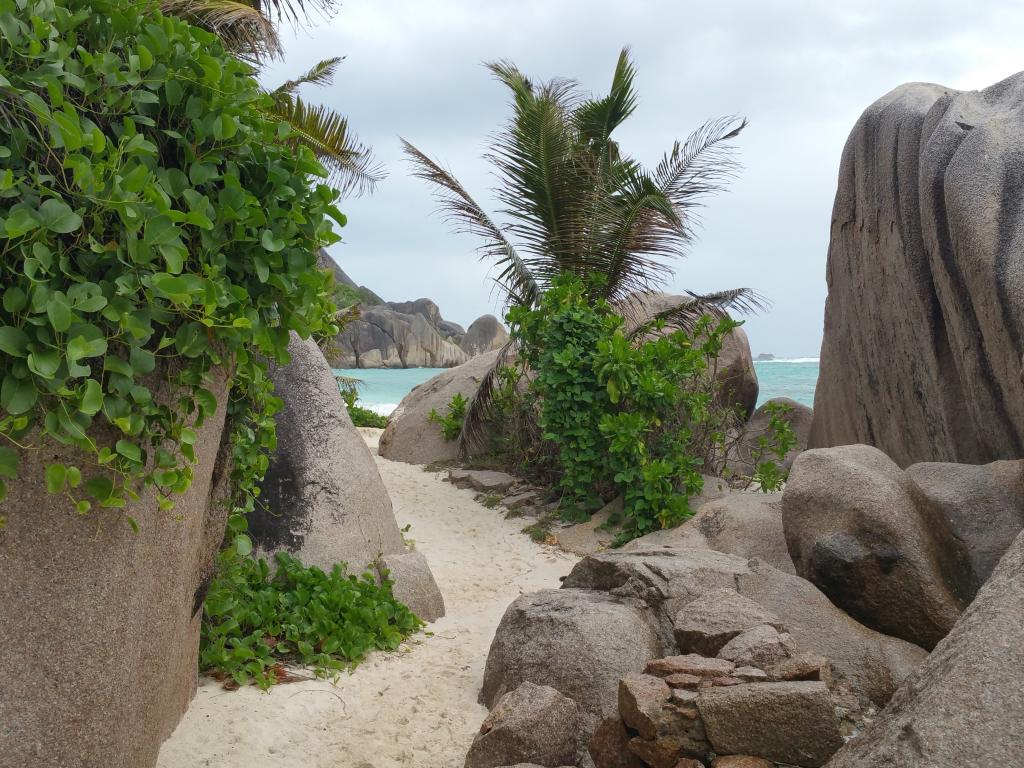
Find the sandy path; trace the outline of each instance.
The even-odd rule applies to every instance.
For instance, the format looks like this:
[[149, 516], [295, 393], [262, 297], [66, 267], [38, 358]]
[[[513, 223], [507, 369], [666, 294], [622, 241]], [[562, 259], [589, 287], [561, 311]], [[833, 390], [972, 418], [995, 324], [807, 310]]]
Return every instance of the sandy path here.
[[[260, 768], [264, 766], [304, 768], [460, 768], [472, 738], [487, 712], [477, 701], [487, 651], [495, 629], [507, 605], [521, 593], [557, 586], [576, 560], [573, 555], [537, 545], [520, 532], [522, 523], [475, 503], [472, 491], [457, 489], [419, 467], [376, 458], [400, 526], [411, 524], [410, 536], [428, 560], [446, 601], [447, 616], [430, 626], [433, 636], [420, 635], [395, 654], [376, 654], [334, 685], [320, 681], [282, 685], [265, 694], [252, 687], [229, 693], [212, 681], [204, 680], [184, 720], [162, 750], [157, 768]], [[374, 449], [377, 435], [367, 430], [366, 438]]]

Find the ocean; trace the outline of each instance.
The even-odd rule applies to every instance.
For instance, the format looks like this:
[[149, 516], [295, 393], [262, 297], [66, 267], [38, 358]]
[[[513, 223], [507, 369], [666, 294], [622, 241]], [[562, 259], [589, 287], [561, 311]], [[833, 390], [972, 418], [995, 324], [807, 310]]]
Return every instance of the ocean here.
[[[359, 380], [359, 404], [382, 415], [390, 415], [404, 396], [415, 386], [428, 380], [445, 369], [425, 368], [405, 369], [337, 369], [334, 373]], [[755, 362], [760, 388], [758, 405], [774, 397], [787, 397], [812, 407], [819, 366], [818, 358], [797, 358]]]

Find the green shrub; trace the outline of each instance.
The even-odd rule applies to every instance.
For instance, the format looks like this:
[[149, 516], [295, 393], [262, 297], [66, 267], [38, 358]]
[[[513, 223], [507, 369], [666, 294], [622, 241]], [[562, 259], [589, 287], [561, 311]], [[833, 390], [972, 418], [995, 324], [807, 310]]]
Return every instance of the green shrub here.
[[[82, 513], [94, 506], [122, 507], [144, 489], [153, 490], [164, 508], [191, 484], [195, 429], [219, 405], [207, 385], [211, 368], [232, 367], [235, 476], [240, 513], [267, 465], [265, 450], [273, 447], [273, 412], [277, 407], [261, 356], [285, 362], [289, 331], [331, 334], [333, 310], [326, 275], [316, 268], [316, 249], [336, 239], [328, 217], [344, 224], [333, 189], [308, 182], [325, 172], [307, 148], [282, 146], [288, 129], [260, 114], [268, 103], [246, 65], [227, 54], [217, 38], [134, 0], [0, 0], [0, 392], [0, 498], [17, 471], [19, 450], [50, 442], [77, 447], [92, 457], [86, 466], [48, 466], [47, 485]], [[157, 381], [175, 393], [171, 403], [154, 397]], [[236, 534], [245, 529], [244, 517], [235, 513], [231, 525]]]
[[456, 440], [461, 433], [467, 407], [469, 400], [460, 393], [456, 393], [447, 404], [447, 413], [443, 416], [438, 413], [436, 409], [432, 409], [427, 417], [428, 421], [439, 425], [445, 440], [450, 442]]
[[424, 624], [392, 596], [390, 581], [379, 585], [369, 572], [361, 577], [346, 575], [342, 565], [336, 565], [329, 575], [317, 567], [306, 567], [286, 553], [278, 553], [275, 574], [264, 559], [233, 559], [224, 563], [206, 598], [199, 661], [201, 671], [221, 677], [231, 677], [239, 686], [253, 682], [266, 690], [283, 674], [283, 663], [313, 667], [317, 676], [325, 676], [356, 664], [372, 649], [395, 650], [404, 639], [421, 628]]
[[[726, 317], [714, 322], [709, 315], [701, 319], [690, 333], [646, 326], [627, 334], [624, 320], [604, 301], [589, 302], [582, 280], [563, 275], [545, 292], [537, 309], [515, 308], [507, 316], [522, 363], [534, 372], [529, 394], [537, 401], [537, 418], [543, 440], [556, 447], [548, 456], [562, 493], [561, 512], [570, 522], [586, 519], [609, 498], [622, 494], [624, 507], [618, 544], [661, 528], [673, 527], [692, 515], [688, 500], [703, 489], [702, 472], [722, 469], [730, 447], [730, 433], [740, 422], [738, 410], [720, 405], [711, 365], [721, 351], [723, 337], [740, 324]], [[767, 437], [764, 456], [780, 447]], [[774, 483], [766, 463], [761, 478]]]

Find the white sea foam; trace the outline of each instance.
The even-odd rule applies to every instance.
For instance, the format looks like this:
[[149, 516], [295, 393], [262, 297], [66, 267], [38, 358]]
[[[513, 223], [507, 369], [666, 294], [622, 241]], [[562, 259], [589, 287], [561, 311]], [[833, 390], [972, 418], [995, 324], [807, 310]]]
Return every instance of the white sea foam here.
[[359, 405], [380, 415], [385, 416], [390, 416], [399, 405], [396, 403], [368, 403], [359, 401]]
[[803, 357], [801, 358], [777, 358], [770, 360], [755, 360], [754, 363], [819, 363], [821, 358], [815, 357]]

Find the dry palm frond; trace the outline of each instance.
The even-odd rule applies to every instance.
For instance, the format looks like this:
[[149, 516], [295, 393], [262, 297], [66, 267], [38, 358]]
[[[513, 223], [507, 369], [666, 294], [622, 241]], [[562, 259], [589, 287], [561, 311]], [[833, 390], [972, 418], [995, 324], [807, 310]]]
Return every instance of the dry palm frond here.
[[325, 86], [331, 84], [338, 67], [345, 57], [333, 57], [321, 61], [305, 73], [293, 80], [289, 80], [271, 92], [271, 96], [287, 95], [294, 94], [300, 86], [307, 84], [319, 86]]
[[275, 24], [256, 7], [246, 2], [237, 0], [161, 0], [160, 7], [162, 13], [181, 18], [218, 36], [228, 50], [246, 61], [255, 62], [281, 55], [282, 50]]
[[490, 409], [502, 369], [509, 365], [515, 356], [518, 348], [514, 341], [509, 341], [499, 350], [493, 365], [482, 378], [476, 392], [467, 408], [458, 442], [458, 454], [465, 459], [473, 449], [483, 444], [487, 436], [487, 426]]

